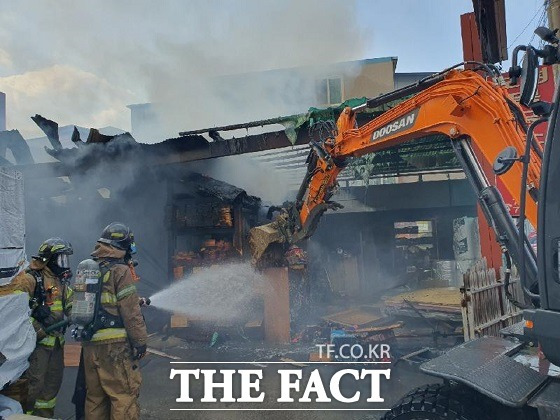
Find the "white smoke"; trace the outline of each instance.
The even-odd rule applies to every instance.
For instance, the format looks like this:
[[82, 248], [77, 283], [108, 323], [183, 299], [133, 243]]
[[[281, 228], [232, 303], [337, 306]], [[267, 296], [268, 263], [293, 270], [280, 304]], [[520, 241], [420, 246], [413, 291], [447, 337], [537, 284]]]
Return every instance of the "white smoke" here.
[[[217, 93], [212, 86], [215, 78], [226, 75], [337, 62], [361, 58], [363, 38], [355, 23], [357, 13], [354, 1], [319, 0], [299, 1], [248, 0], [244, 1], [188, 1], [174, 0], [159, 2], [145, 0], [78, 2], [67, 0], [22, 0], [10, 2], [0, 15], [0, 90], [6, 91], [9, 99], [8, 116], [9, 127], [37, 133], [28, 115], [41, 112], [62, 125], [79, 123], [86, 126], [114, 125], [128, 130], [129, 113], [126, 104], [148, 102], [162, 104], [161, 115], [169, 132], [211, 124], [238, 122], [239, 117], [255, 119], [274, 113], [281, 114], [298, 104], [298, 86], [290, 86], [287, 80], [278, 79], [278, 83], [286, 91], [284, 97], [270, 97], [264, 92], [250, 92], [251, 84], [231, 88], [248, 90], [244, 96], [251, 104], [241, 104], [237, 107], [225, 106], [223, 92]], [[27, 85], [34, 93], [25, 92], [21, 85]]]
[[74, 124], [87, 127], [103, 127], [109, 125], [125, 128], [129, 126], [129, 119], [124, 110], [123, 104], [135, 98], [132, 94], [110, 83], [94, 74], [72, 67], [64, 65], [56, 65], [16, 75], [0, 78], [0, 91], [7, 93], [9, 126], [23, 128], [19, 131], [25, 136], [39, 134], [38, 129], [29, 117], [34, 114], [49, 115], [56, 113], [58, 121], [65, 121]]

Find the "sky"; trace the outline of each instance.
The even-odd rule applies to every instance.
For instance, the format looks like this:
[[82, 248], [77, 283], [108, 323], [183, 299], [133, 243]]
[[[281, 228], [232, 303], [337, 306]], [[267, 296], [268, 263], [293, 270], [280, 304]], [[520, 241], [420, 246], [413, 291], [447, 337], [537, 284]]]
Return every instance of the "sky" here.
[[[379, 56], [390, 55], [399, 57], [397, 72], [433, 71], [440, 70], [452, 64], [462, 61], [462, 45], [460, 29], [460, 15], [473, 11], [472, 0], [402, 0], [380, 1], [358, 0], [359, 13], [358, 18], [359, 25], [372, 34], [366, 50], [367, 54]], [[508, 49], [510, 53], [517, 44], [529, 42], [543, 10], [544, 0], [506, 0], [506, 25], [508, 46], [519, 36], [515, 44]], [[536, 17], [527, 29], [522, 31], [536, 13]]]
[[[182, 96], [199, 102], [208, 94], [203, 81], [221, 75], [387, 56], [398, 56], [397, 72], [437, 71], [463, 60], [460, 32], [460, 14], [472, 11], [472, 0], [282, 0], [211, 0], [121, 1], [99, 0], [92, 2], [81, 0], [2, 0], [0, 19], [0, 90], [7, 93], [8, 129], [18, 128], [27, 138], [41, 134], [28, 117], [37, 113], [58, 121], [60, 125], [76, 124], [88, 127], [114, 126], [130, 131], [130, 113], [126, 104], [163, 101], [170, 97]], [[543, 12], [543, 0], [506, 0], [508, 42], [511, 51], [516, 44], [529, 42]]]

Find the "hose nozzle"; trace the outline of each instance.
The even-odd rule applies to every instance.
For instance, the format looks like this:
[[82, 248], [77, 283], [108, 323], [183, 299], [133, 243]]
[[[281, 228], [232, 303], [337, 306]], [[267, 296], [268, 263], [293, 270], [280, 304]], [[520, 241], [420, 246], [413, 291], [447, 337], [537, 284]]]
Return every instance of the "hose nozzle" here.
[[150, 298], [141, 297], [139, 301], [139, 305], [142, 306], [148, 306], [152, 303], [151, 302]]

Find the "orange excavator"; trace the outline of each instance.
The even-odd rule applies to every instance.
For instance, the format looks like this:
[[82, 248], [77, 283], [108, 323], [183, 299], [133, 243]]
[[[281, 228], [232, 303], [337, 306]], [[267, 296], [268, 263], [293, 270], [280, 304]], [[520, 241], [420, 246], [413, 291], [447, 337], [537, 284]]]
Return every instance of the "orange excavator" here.
[[[386, 415], [386, 419], [407, 419], [560, 418], [560, 381], [514, 361], [514, 355], [526, 347], [538, 343], [544, 354], [553, 364], [560, 365], [560, 251], [560, 130], [560, 93], [556, 92], [554, 103], [534, 102], [538, 76], [539, 58], [546, 64], [560, 64], [559, 42], [555, 31], [539, 27], [535, 32], [544, 42], [544, 47], [519, 46], [514, 51], [510, 76], [513, 81], [521, 79], [521, 104], [532, 108], [539, 118], [528, 127], [520, 107], [510, 99], [498, 68], [482, 63], [463, 63], [428, 77], [415, 84], [367, 101], [364, 105], [343, 110], [332, 133], [320, 141], [311, 141], [306, 174], [294, 202], [282, 210], [272, 223], [252, 229], [250, 233], [254, 262], [261, 266], [277, 259], [288, 244], [295, 244], [313, 235], [321, 217], [327, 210], [342, 207], [331, 199], [337, 189], [337, 176], [353, 158], [376, 152], [434, 134], [443, 134], [448, 138], [465, 173], [477, 195], [479, 203], [503, 250], [505, 264], [504, 289], [513, 303], [523, 307], [525, 320], [519, 327], [520, 333], [515, 341], [499, 337], [485, 337], [461, 345], [422, 366], [424, 372], [442, 379], [444, 383], [413, 391]], [[525, 303], [514, 301], [508, 291], [512, 260], [518, 268], [525, 297]], [[402, 102], [358, 128], [356, 116], [362, 110], [387, 104], [397, 100]], [[507, 192], [520, 204], [520, 216], [516, 222], [512, 219], [496, 186], [498, 178]], [[532, 135], [536, 126], [548, 120], [549, 128], [544, 150]], [[525, 219], [537, 229], [538, 259], [525, 234]], [[474, 65], [473, 71], [458, 69], [465, 64]], [[517, 55], [524, 51], [522, 66], [518, 65]]]
[[[308, 168], [295, 202], [272, 223], [252, 229], [251, 240], [255, 260], [261, 260], [272, 243], [295, 243], [312, 236], [322, 215], [329, 209], [335, 210], [341, 206], [330, 199], [338, 188], [337, 177], [351, 159], [435, 134], [444, 134], [450, 141], [490, 220], [499, 223], [499, 235], [505, 238], [507, 232], [516, 234], [517, 230], [512, 221], [498, 214], [504, 210], [499, 191], [493, 186], [499, 177], [511, 197], [524, 196], [523, 202], [529, 222], [537, 228], [537, 199], [543, 150], [535, 140], [526, 153], [527, 126], [521, 108], [510, 99], [502, 78], [498, 70], [485, 65], [479, 66], [488, 73], [486, 78], [471, 70], [449, 69], [422, 80], [415, 84], [371, 100], [355, 108], [345, 108], [338, 118], [335, 132], [321, 142], [312, 142], [310, 154], [307, 160]], [[357, 127], [356, 116], [363, 109], [376, 107], [410, 95], [412, 96], [361, 127]], [[524, 252], [524, 246], [518, 247], [516, 242], [507, 247], [516, 262]], [[528, 270], [532, 286], [536, 284], [536, 265], [527, 259]], [[494, 179], [488, 179], [486, 167], [492, 167]], [[527, 188], [522, 188], [521, 181], [525, 177]]]

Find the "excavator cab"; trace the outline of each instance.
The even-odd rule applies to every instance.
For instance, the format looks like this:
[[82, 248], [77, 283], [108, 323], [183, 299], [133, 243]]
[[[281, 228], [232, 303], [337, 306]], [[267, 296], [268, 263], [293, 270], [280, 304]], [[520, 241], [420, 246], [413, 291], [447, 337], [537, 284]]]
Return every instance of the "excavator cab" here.
[[[556, 32], [540, 26], [535, 32], [546, 44], [541, 50], [530, 46], [517, 46], [513, 53], [513, 65], [509, 73], [514, 82], [520, 77], [520, 104], [530, 108], [543, 118], [536, 122], [548, 121], [548, 128], [544, 152], [542, 156], [541, 173], [538, 195], [538, 212], [537, 245], [537, 266], [538, 294], [534, 297], [535, 309], [525, 309], [524, 314], [525, 323], [524, 332], [527, 337], [539, 343], [544, 355], [553, 363], [560, 366], [560, 272], [559, 268], [560, 254], [560, 185], [560, 126], [560, 90], [558, 83], [553, 103], [534, 102], [537, 87], [539, 58], [542, 58], [544, 64], [557, 64], [560, 60], [560, 41], [556, 36]], [[525, 51], [521, 66], [516, 65], [519, 51]], [[519, 241], [525, 241], [525, 230], [519, 228]], [[532, 139], [528, 137], [528, 144]], [[522, 213], [521, 220], [525, 217]]]
[[[557, 86], [554, 101], [550, 107], [549, 124], [543, 157], [539, 195], [537, 242], [539, 251], [537, 257], [538, 267], [539, 301], [538, 308], [525, 310], [524, 317], [526, 321], [524, 331], [526, 335], [539, 342], [545, 356], [553, 363], [560, 366], [560, 272], [559, 268], [560, 254], [560, 115], [560, 84], [557, 80]], [[525, 56], [527, 64], [525, 72], [532, 75], [535, 71], [536, 63], [535, 55], [541, 55], [546, 63], [558, 62], [560, 58], [558, 47], [559, 43], [556, 33], [545, 28], [538, 28], [536, 32], [548, 45], [541, 51], [528, 48]], [[531, 94], [531, 87], [526, 83], [524, 87], [528, 98]]]

